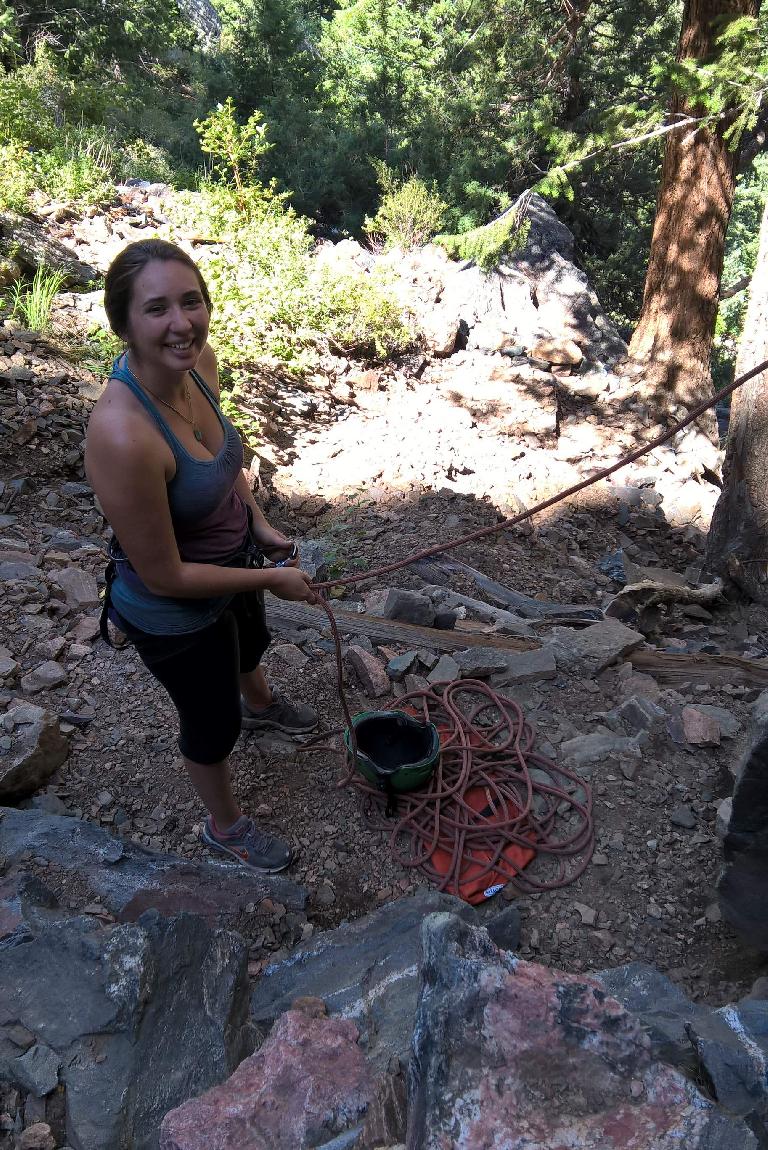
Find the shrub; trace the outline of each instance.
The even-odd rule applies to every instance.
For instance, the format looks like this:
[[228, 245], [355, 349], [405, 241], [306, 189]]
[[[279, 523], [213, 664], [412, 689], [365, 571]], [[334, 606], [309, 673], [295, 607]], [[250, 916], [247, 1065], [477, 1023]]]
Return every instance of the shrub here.
[[12, 317], [21, 319], [25, 327], [32, 331], [43, 332], [49, 328], [54, 298], [65, 282], [66, 277], [61, 271], [50, 269], [41, 264], [36, 271], [31, 285], [15, 284], [11, 295]]
[[367, 360], [382, 360], [405, 351], [414, 343], [415, 333], [403, 315], [402, 307], [384, 279], [373, 274], [344, 272], [324, 267], [312, 279], [310, 296], [307, 302], [307, 317], [312, 326], [328, 340], [334, 350]]
[[22, 212], [26, 211], [29, 196], [36, 184], [36, 171], [34, 161], [28, 150], [17, 141], [12, 140], [8, 143], [0, 144], [0, 210], [11, 210]]
[[415, 176], [400, 182], [393, 171], [384, 163], [378, 163], [376, 167], [380, 186], [383, 194], [375, 217], [365, 219], [364, 231], [387, 249], [399, 247], [407, 251], [427, 243], [439, 230], [444, 221], [448, 207], [434, 189], [430, 189], [422, 180]]

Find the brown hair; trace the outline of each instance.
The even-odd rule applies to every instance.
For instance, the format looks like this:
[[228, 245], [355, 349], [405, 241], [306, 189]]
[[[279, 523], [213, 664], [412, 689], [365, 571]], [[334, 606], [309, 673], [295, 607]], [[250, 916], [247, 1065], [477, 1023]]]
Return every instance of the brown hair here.
[[208, 288], [196, 263], [183, 249], [163, 239], [147, 239], [130, 244], [119, 253], [112, 262], [105, 276], [104, 306], [109, 323], [115, 334], [124, 339], [127, 333], [128, 314], [135, 278], [151, 260], [177, 261], [192, 269], [196, 275], [206, 308], [210, 316], [212, 307]]

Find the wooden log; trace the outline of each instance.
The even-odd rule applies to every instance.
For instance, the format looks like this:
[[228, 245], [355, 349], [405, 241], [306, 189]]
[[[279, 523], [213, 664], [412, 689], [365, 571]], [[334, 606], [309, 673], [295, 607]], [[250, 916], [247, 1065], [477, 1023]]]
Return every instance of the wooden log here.
[[768, 688], [768, 660], [752, 660], [737, 656], [664, 652], [647, 649], [640, 649], [631, 653], [628, 658], [635, 670], [649, 674], [663, 683], [674, 685], [685, 682], [718, 685], [736, 685]]
[[[537, 649], [542, 645], [535, 640], [512, 637], [444, 630], [414, 625], [370, 615], [346, 611], [331, 604], [340, 634], [365, 636], [375, 641], [400, 643], [413, 648], [423, 647], [442, 652], [447, 652], [475, 647], [483, 647], [520, 651]], [[266, 600], [268, 623], [275, 631], [300, 627], [312, 628], [330, 634], [330, 626], [324, 608], [302, 603], [294, 603], [278, 599], [267, 593]]]
[[472, 578], [479, 590], [492, 603], [504, 608], [509, 608], [525, 619], [545, 619], [566, 622], [591, 622], [603, 620], [604, 614], [600, 608], [583, 605], [566, 605], [543, 602], [506, 587], [489, 578], [478, 570], [460, 561], [443, 556], [438, 559], [419, 560], [411, 568], [425, 581], [447, 586], [453, 573], [460, 573]]

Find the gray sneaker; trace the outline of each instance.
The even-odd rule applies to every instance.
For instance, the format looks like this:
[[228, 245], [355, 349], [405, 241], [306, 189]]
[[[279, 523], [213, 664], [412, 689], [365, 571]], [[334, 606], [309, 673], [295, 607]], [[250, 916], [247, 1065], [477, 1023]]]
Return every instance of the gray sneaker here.
[[273, 701], [267, 708], [254, 712], [243, 698], [241, 702], [242, 724], [245, 729], [268, 731], [273, 730], [299, 735], [311, 732], [317, 724], [318, 716], [312, 708], [304, 704], [295, 704], [285, 699], [277, 692], [273, 690]]
[[262, 873], [269, 874], [277, 873], [283, 870], [291, 863], [293, 856], [290, 847], [280, 839], [257, 827], [252, 818], [242, 815], [226, 835], [214, 830], [211, 816], [206, 817], [201, 840], [213, 850], [226, 855]]

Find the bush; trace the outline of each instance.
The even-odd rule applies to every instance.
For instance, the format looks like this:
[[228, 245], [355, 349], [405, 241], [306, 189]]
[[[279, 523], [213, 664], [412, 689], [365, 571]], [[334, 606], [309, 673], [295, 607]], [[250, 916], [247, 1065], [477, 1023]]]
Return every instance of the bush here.
[[416, 176], [399, 182], [395, 174], [386, 164], [378, 163], [376, 167], [380, 186], [383, 193], [376, 217], [365, 219], [364, 230], [376, 242], [382, 243], [385, 249], [399, 247], [406, 251], [425, 244], [438, 232], [444, 221], [448, 206], [437, 193]]
[[27, 209], [29, 197], [36, 184], [36, 171], [34, 161], [27, 149], [17, 141], [0, 144], [0, 210], [11, 210], [23, 213]]
[[222, 245], [208, 250], [201, 267], [212, 293], [211, 340], [234, 368], [259, 358], [278, 359], [299, 371], [317, 360], [318, 349], [329, 342], [343, 352], [377, 359], [405, 348], [414, 338], [403, 318], [395, 297], [382, 282], [364, 274], [337, 273], [314, 267], [309, 221], [296, 215], [272, 189], [256, 188], [237, 190], [209, 183], [198, 193], [178, 193], [167, 210], [174, 225], [185, 229], [193, 220], [197, 231]]

